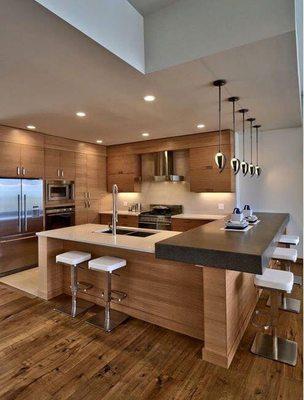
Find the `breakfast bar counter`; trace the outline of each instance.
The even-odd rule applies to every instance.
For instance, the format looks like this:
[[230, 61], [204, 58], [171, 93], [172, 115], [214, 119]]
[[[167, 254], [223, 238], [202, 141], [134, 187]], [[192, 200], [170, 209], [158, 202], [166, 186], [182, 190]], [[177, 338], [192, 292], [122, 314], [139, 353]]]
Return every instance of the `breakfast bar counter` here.
[[[126, 267], [121, 269], [118, 277], [115, 273], [111, 281], [113, 290], [124, 292], [128, 295], [122, 302], [113, 302], [112, 308], [131, 316], [198, 339], [203, 341], [202, 354], [203, 359], [228, 369], [252, 315], [257, 301], [257, 292], [253, 284], [254, 273], [260, 271], [270, 257], [276, 238], [284, 229], [289, 218], [288, 214], [257, 214], [261, 221], [247, 232], [226, 232], [221, 230], [224, 226], [224, 220], [218, 220], [184, 233], [143, 229], [134, 230], [152, 235], [144, 237], [119, 234], [115, 237], [104, 231], [109, 228], [105, 225], [88, 224], [42, 232], [38, 234], [39, 250], [39, 296], [47, 300], [62, 294], [70, 294], [70, 272], [67, 266], [55, 263], [56, 254], [74, 250], [88, 252], [95, 258], [103, 256], [112, 256], [126, 259]], [[89, 283], [93, 287], [85, 292], [78, 291], [78, 297], [104, 306], [102, 295], [105, 280], [103, 274], [84, 268], [79, 268], [79, 281]], [[132, 229], [119, 227], [118, 229]]]

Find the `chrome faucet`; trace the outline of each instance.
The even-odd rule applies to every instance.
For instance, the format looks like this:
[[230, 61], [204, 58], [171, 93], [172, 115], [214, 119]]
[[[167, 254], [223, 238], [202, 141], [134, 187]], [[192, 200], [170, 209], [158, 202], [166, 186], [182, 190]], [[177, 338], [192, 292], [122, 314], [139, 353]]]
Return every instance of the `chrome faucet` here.
[[116, 231], [118, 220], [117, 202], [118, 188], [118, 187], [115, 183], [112, 188], [112, 211], [113, 209], [112, 218], [112, 235], [116, 236]]

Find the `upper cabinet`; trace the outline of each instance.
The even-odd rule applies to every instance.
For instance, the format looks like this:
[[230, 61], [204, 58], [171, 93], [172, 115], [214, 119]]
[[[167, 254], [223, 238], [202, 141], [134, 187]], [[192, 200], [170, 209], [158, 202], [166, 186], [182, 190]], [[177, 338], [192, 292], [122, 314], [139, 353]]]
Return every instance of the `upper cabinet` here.
[[119, 154], [119, 151], [118, 154], [114, 155], [110, 153], [107, 158], [107, 182], [108, 192], [111, 192], [113, 184], [117, 184], [120, 192], [140, 192], [141, 170], [141, 160], [139, 155], [135, 154]]
[[231, 149], [230, 143], [222, 146], [222, 151], [225, 155], [227, 159], [225, 168], [221, 173], [215, 165], [214, 157], [218, 150], [217, 146], [207, 146], [195, 148], [191, 148], [189, 151], [190, 174], [190, 191], [195, 192], [235, 192], [235, 177], [230, 167]]
[[8, 177], [15, 178], [13, 177], [36, 178], [43, 178], [44, 174], [44, 151], [42, 147], [34, 146], [31, 145], [2, 142], [0, 148], [0, 176], [4, 177]]
[[45, 179], [56, 179], [75, 180], [75, 170], [76, 166], [75, 157], [75, 153], [71, 151], [60, 150], [47, 148], [45, 150]]

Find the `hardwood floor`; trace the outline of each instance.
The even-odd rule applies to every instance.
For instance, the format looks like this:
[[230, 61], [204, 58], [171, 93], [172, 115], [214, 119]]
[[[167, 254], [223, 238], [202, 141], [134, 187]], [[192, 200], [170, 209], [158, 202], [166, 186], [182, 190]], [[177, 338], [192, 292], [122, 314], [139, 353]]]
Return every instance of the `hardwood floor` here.
[[[110, 400], [151, 400], [155, 399], [178, 400], [276, 400], [302, 400], [302, 315], [281, 312], [279, 334], [298, 341], [299, 347], [298, 362], [295, 368], [254, 356], [249, 352], [256, 330], [251, 324], [248, 328], [229, 370], [213, 365], [200, 359], [201, 353], [201, 341], [132, 318], [110, 334], [106, 334], [94, 327], [85, 323], [90, 313], [75, 319], [53, 311], [54, 302], [46, 302], [0, 283], [0, 399], [11, 400], [57, 400], [61, 399]], [[258, 306], [265, 307], [265, 296], [262, 296]], [[298, 287], [293, 294], [300, 298], [301, 291]]]

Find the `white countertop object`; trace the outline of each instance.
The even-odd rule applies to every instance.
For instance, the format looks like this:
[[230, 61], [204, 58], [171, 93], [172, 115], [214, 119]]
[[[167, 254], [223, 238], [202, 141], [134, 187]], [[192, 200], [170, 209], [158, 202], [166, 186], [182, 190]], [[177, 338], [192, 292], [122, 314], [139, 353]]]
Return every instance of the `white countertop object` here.
[[[135, 216], [139, 216], [140, 212], [137, 212], [125, 210], [120, 210], [122, 211], [118, 211], [118, 215], [124, 215]], [[111, 214], [114, 212], [111, 210], [109, 211], [100, 211], [99, 214]]]
[[181, 214], [173, 215], [172, 218], [189, 219], [193, 219], [212, 220], [217, 220], [222, 219], [226, 217], [226, 215], [222, 215], [216, 214], [218, 215], [208, 214], [200, 214], [188, 213], [185, 213]]
[[85, 243], [97, 245], [121, 248], [129, 250], [151, 253], [155, 253], [155, 243], [179, 234], [182, 232], [170, 231], [163, 231], [139, 228], [130, 228], [117, 226], [117, 229], [133, 230], [147, 232], [156, 232], [156, 234], [146, 237], [134, 237], [126, 235], [116, 235], [115, 238], [112, 234], [96, 232], [109, 229], [107, 225], [93, 224], [84, 224], [75, 226], [39, 232], [37, 236]]

